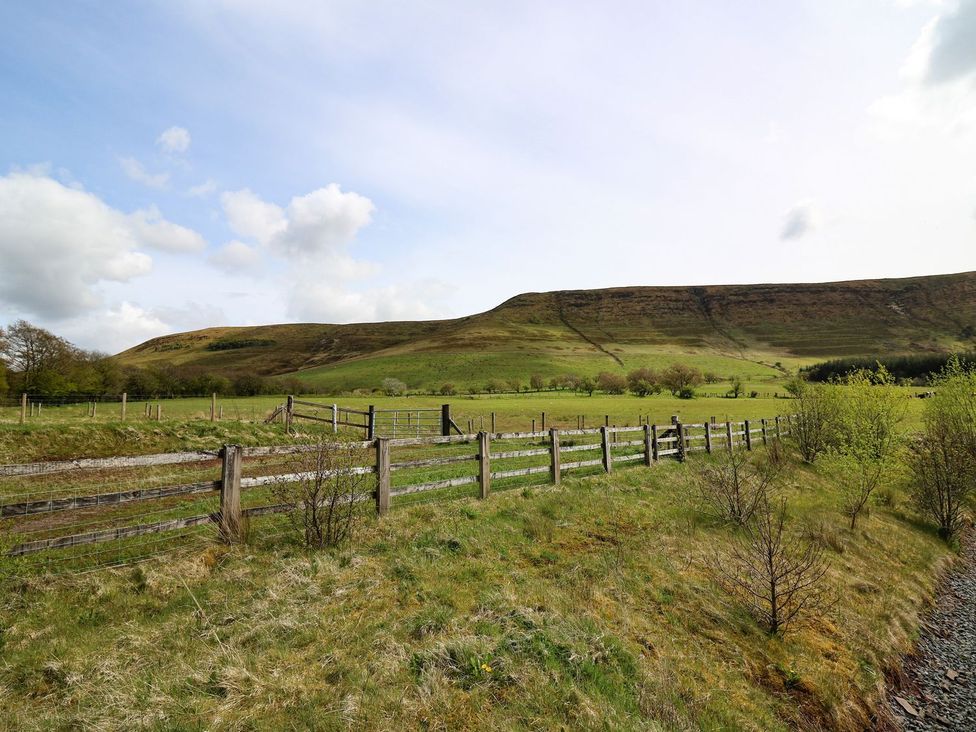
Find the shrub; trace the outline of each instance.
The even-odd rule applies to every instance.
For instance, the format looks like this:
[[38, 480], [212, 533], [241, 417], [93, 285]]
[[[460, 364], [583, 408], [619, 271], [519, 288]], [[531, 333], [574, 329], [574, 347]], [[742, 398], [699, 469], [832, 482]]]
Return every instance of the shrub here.
[[637, 396], [642, 397], [652, 394], [656, 394], [661, 391], [660, 378], [659, 374], [655, 371], [646, 367], [637, 369], [630, 371], [627, 375], [627, 383], [630, 390]]
[[350, 541], [357, 526], [357, 521], [365, 515], [361, 503], [375, 489], [375, 476], [358, 474], [354, 469], [358, 466], [369, 463], [369, 453], [355, 443], [331, 442], [320, 442], [307, 452], [296, 454], [289, 466], [290, 477], [283, 477], [271, 485], [271, 491], [277, 502], [287, 507], [287, 514], [292, 526], [301, 536], [305, 545], [313, 548], [336, 547]]
[[740, 526], [749, 521], [759, 504], [772, 488], [778, 472], [777, 466], [769, 462], [760, 467], [750, 461], [747, 452], [736, 450], [723, 452], [716, 460], [703, 463], [697, 472], [696, 481], [702, 509], [705, 513]]
[[675, 363], [663, 370], [661, 374], [661, 382], [664, 388], [666, 388], [675, 396], [680, 396], [682, 391], [691, 388], [693, 396], [693, 389], [703, 383], [704, 379], [700, 371], [696, 368], [688, 366], [683, 364]]
[[454, 384], [450, 383], [445, 383], [440, 387], [439, 394], [446, 396], [454, 396], [457, 392]]
[[385, 378], [382, 383], [382, 391], [387, 396], [401, 396], [407, 391], [407, 385], [402, 381], [395, 378]]
[[795, 398], [794, 413], [790, 429], [790, 437], [797, 447], [804, 461], [812, 463], [829, 448], [834, 435], [838, 414], [837, 400], [831, 387], [817, 384], [810, 384], [797, 380], [787, 386], [795, 389]]
[[596, 382], [591, 376], [584, 376], [576, 379], [574, 386], [575, 390], [586, 393], [591, 397], [597, 386]]
[[537, 391], [541, 391], [545, 386], [545, 380], [543, 376], [539, 374], [533, 374], [530, 378], [530, 385], [533, 390]]
[[696, 394], [694, 388], [690, 387], [683, 387], [677, 394], [678, 398], [685, 399], [693, 399]]
[[740, 378], [736, 376], [737, 377], [733, 377], [729, 391], [727, 392], [727, 396], [731, 398], [738, 398], [743, 392], [743, 387], [742, 382]]
[[622, 375], [604, 371], [598, 374], [596, 383], [599, 389], [609, 394], [623, 394], [627, 387], [627, 379]]

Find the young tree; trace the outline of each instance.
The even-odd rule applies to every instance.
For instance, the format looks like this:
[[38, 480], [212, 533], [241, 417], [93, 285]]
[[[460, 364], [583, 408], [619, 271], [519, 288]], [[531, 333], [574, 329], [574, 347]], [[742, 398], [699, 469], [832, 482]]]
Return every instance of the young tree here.
[[597, 387], [596, 381], [590, 376], [583, 376], [576, 379], [574, 388], [578, 391], [586, 393], [588, 396], [592, 396]]
[[673, 396], [677, 396], [684, 390], [692, 390], [703, 383], [704, 379], [699, 369], [679, 363], [675, 363], [664, 369], [661, 374], [661, 384], [670, 391]]
[[522, 389], [522, 381], [517, 377], [511, 377], [507, 382], [508, 388], [518, 394]]
[[452, 396], [457, 393], [454, 384], [450, 383], [444, 383], [440, 388], [439, 393], [444, 396]]
[[767, 461], [757, 464], [749, 460], [749, 453], [741, 450], [724, 452], [714, 460], [703, 462], [697, 472], [696, 479], [702, 510], [711, 516], [742, 526], [750, 520], [760, 503], [770, 495], [782, 464], [774, 461]]
[[838, 398], [834, 446], [829, 454], [828, 461], [840, 478], [843, 487], [842, 510], [850, 520], [850, 528], [854, 529], [858, 518], [873, 493], [891, 471], [895, 453], [899, 446], [900, 425], [907, 410], [907, 401], [897, 390], [889, 372], [880, 363], [876, 372], [859, 371], [848, 375], [845, 386], [837, 391]]
[[336, 441], [317, 443], [312, 450], [294, 455], [289, 472], [271, 485], [271, 491], [277, 502], [287, 507], [287, 513], [292, 525], [300, 534], [306, 546], [318, 548], [339, 546], [351, 540], [359, 520], [364, 516], [363, 503], [375, 488], [375, 476], [357, 471], [357, 467], [369, 463], [369, 452], [353, 444]]
[[952, 360], [937, 380], [935, 394], [926, 401], [923, 417], [924, 429], [909, 451], [910, 485], [913, 502], [922, 515], [936, 522], [941, 538], [950, 541], [958, 532], [962, 523], [962, 510], [976, 488], [976, 371], [964, 370], [957, 360]]
[[544, 377], [540, 374], [536, 373], [531, 375], [530, 380], [530, 385], [532, 389], [536, 391], [540, 391], [545, 388], [545, 381]]
[[406, 393], [407, 389], [407, 384], [400, 379], [389, 377], [383, 379], [382, 384], [382, 390], [386, 396], [400, 396]]
[[661, 390], [660, 381], [660, 377], [658, 373], [652, 369], [644, 367], [630, 371], [627, 376], [627, 382], [630, 390], [636, 395], [643, 398], [649, 394], [658, 394]]
[[794, 412], [791, 426], [790, 437], [797, 447], [804, 461], [812, 463], [829, 448], [834, 438], [838, 413], [838, 404], [834, 387], [797, 381], [798, 388], [793, 408]]
[[738, 398], [743, 392], [743, 386], [741, 378], [735, 375], [732, 379], [731, 386], [728, 392], [728, 396], [732, 398]]
[[769, 634], [785, 633], [791, 625], [806, 616], [820, 614], [830, 606], [830, 599], [822, 588], [822, 581], [829, 567], [822, 547], [786, 531], [787, 502], [785, 498], [773, 499], [763, 493], [750, 522], [746, 523], [728, 551], [712, 559], [711, 571], [726, 591], [744, 605]]
[[627, 387], [627, 379], [622, 375], [604, 371], [599, 373], [597, 377], [597, 386], [600, 390], [610, 394], [623, 394]]

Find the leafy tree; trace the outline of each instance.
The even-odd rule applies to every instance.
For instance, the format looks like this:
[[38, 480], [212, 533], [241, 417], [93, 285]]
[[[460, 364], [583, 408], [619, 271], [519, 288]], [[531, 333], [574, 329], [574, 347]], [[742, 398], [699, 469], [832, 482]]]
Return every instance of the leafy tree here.
[[661, 374], [661, 384], [670, 391], [673, 396], [679, 396], [683, 389], [693, 389], [703, 383], [704, 377], [699, 369], [679, 363], [675, 363], [664, 369]]
[[790, 430], [790, 437], [797, 447], [804, 461], [812, 463], [830, 447], [833, 441], [838, 417], [838, 402], [833, 387], [798, 381], [794, 383], [797, 388], [796, 402], [793, 408], [793, 417]]
[[734, 376], [731, 383], [731, 387], [728, 392], [728, 396], [732, 398], [738, 398], [743, 392], [743, 386], [741, 378], [737, 376]]
[[661, 391], [660, 376], [657, 372], [649, 368], [644, 367], [630, 371], [627, 376], [627, 383], [630, 390], [637, 396], [642, 397], [652, 394], [656, 394]]
[[956, 536], [962, 524], [962, 510], [976, 488], [976, 371], [964, 369], [957, 359], [952, 359], [937, 380], [935, 395], [927, 400], [923, 416], [924, 429], [909, 453], [910, 487], [913, 502], [922, 515], [936, 522], [942, 539], [949, 540]]
[[511, 377], [507, 382], [508, 388], [512, 391], [519, 393], [522, 389], [522, 381], [517, 377]]
[[446, 396], [452, 396], [457, 393], [454, 384], [450, 383], [445, 383], [440, 387], [439, 394]]
[[597, 387], [596, 381], [590, 376], [583, 376], [576, 379], [575, 389], [578, 391], [587, 393], [588, 396], [592, 396]]
[[843, 486], [842, 509], [849, 518], [851, 530], [855, 528], [857, 519], [874, 491], [885, 479], [891, 469], [893, 456], [899, 445], [899, 426], [907, 410], [907, 401], [896, 389], [894, 380], [884, 367], [875, 372], [859, 371], [848, 375], [844, 388], [837, 391], [836, 434], [828, 462], [840, 476]]
[[596, 382], [599, 389], [609, 394], [623, 394], [627, 387], [627, 379], [622, 375], [604, 371], [598, 374]]
[[545, 380], [543, 376], [539, 374], [533, 374], [530, 378], [530, 385], [533, 390], [537, 391], [541, 391], [545, 386]]

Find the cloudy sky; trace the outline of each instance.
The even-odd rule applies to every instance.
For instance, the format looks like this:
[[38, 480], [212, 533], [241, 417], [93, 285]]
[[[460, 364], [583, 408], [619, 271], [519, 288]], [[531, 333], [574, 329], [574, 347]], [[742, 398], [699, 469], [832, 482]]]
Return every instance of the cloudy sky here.
[[388, 2], [255, 0], [135, 2], [23, 0], [5, 3], [0, 38], [0, 324], [27, 317], [82, 345], [114, 352], [159, 334], [216, 325], [302, 321], [341, 322], [454, 316], [484, 310], [519, 292], [605, 286], [810, 281], [976, 270], [976, 1], [814, 0], [787, 2]]

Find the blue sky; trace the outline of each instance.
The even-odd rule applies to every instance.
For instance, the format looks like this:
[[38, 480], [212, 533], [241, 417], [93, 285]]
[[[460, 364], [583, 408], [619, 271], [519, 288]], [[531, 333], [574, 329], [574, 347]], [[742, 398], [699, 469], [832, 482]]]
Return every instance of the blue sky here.
[[518, 292], [631, 285], [812, 281], [974, 270], [976, 230], [976, 1], [813, 0], [808, 2], [406, 3], [382, 2], [7, 2], [0, 31], [0, 324], [23, 317], [61, 332], [80, 345], [115, 351], [162, 333], [216, 325], [303, 321], [338, 322], [455, 316], [488, 309]]

